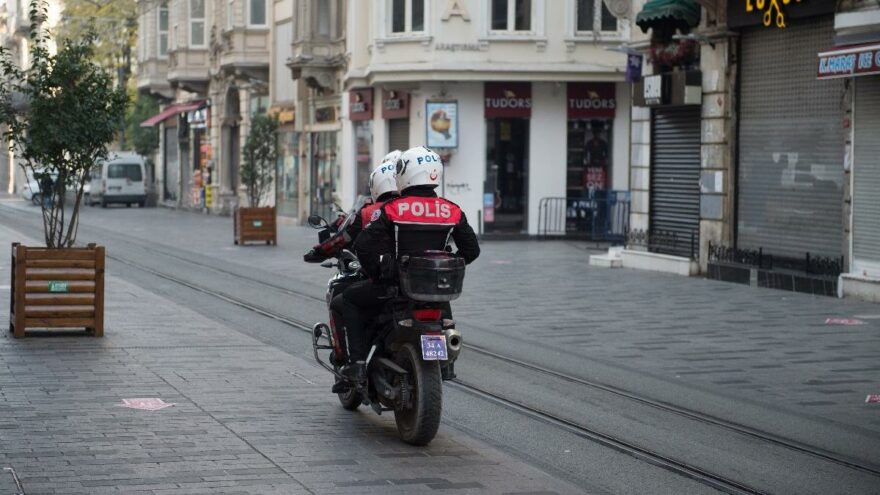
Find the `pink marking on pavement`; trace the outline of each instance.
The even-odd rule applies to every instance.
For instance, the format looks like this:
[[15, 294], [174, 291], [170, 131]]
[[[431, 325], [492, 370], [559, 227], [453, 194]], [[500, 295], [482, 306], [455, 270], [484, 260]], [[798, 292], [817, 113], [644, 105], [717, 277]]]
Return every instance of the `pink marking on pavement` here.
[[854, 325], [863, 325], [867, 323], [859, 319], [839, 318], [827, 318], [825, 322], [826, 325], [845, 325], [849, 326]]
[[864, 402], [869, 403], [880, 403], [880, 395], [867, 395], [866, 401]]
[[123, 403], [117, 405], [121, 407], [151, 411], [155, 411], [176, 405], [172, 403], [165, 403], [161, 398], [133, 398], [131, 399], [123, 399]]
[[492, 263], [495, 264], [500, 265], [504, 265], [511, 264], [511, 261], [509, 260], [493, 260]]

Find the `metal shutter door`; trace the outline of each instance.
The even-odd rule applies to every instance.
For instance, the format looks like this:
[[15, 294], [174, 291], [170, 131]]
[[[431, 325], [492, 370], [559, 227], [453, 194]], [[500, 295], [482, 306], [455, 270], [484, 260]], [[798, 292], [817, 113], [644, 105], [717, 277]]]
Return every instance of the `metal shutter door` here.
[[652, 250], [680, 256], [691, 257], [692, 237], [694, 246], [699, 246], [700, 190], [699, 184], [700, 168], [700, 135], [701, 123], [700, 106], [688, 106], [671, 108], [655, 109], [653, 113], [652, 126], [650, 204], [650, 221], [651, 237], [660, 242], [650, 242]]
[[409, 148], [409, 119], [393, 119], [388, 121], [389, 139], [389, 150], [399, 150], [404, 151]]
[[853, 183], [853, 257], [856, 262], [880, 263], [880, 77], [868, 77], [856, 78]]
[[839, 80], [816, 80], [816, 53], [834, 45], [832, 18], [801, 19], [785, 29], [769, 29], [762, 26], [744, 34], [742, 41], [740, 104], [738, 207], [737, 239], [739, 247], [755, 249], [761, 247], [771, 254], [800, 258], [807, 252], [822, 256], [841, 256], [843, 240], [842, 216], [844, 139], [843, 130], [843, 82]]

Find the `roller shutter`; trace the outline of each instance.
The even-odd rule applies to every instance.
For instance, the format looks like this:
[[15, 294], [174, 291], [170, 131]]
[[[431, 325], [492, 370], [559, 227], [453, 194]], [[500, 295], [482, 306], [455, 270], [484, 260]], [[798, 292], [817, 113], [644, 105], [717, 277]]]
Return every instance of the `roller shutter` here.
[[692, 244], [695, 251], [699, 243], [700, 195], [699, 179], [700, 173], [700, 131], [701, 119], [699, 106], [656, 108], [652, 115], [650, 208], [651, 250], [686, 257], [692, 257]]
[[399, 150], [404, 151], [409, 148], [409, 119], [394, 119], [388, 120], [389, 140], [389, 150]]
[[769, 29], [762, 26], [745, 32], [742, 39], [740, 99], [739, 158], [737, 193], [737, 239], [739, 248], [760, 249], [771, 255], [803, 258], [807, 251], [813, 256], [839, 257], [842, 253], [843, 235], [842, 217], [844, 140], [843, 82], [839, 80], [816, 80], [816, 53], [833, 45], [833, 21], [830, 16], [794, 21], [785, 29]]
[[869, 76], [856, 79], [853, 181], [853, 259], [857, 266], [862, 265], [861, 270], [871, 270], [865, 264], [874, 266], [875, 270], [880, 269], [880, 77]]

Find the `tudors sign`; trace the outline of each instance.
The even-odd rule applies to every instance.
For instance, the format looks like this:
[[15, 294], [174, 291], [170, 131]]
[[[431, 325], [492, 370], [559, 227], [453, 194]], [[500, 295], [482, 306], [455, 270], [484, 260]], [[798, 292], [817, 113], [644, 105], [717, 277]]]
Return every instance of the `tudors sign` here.
[[531, 95], [531, 82], [516, 82], [506, 83], [486, 82], [485, 87], [485, 118], [530, 118], [532, 102]]
[[615, 114], [616, 104], [614, 83], [569, 83], [567, 91], [568, 105], [568, 119], [614, 118]]
[[818, 55], [817, 79], [825, 79], [880, 74], [880, 44], [845, 47], [817, 54]]
[[409, 93], [402, 92], [391, 90], [383, 90], [382, 107], [382, 117], [385, 119], [405, 119], [409, 118], [409, 103], [410, 97]]
[[373, 88], [363, 88], [361, 89], [352, 89], [350, 94], [349, 120], [354, 121], [372, 120], [373, 115]]

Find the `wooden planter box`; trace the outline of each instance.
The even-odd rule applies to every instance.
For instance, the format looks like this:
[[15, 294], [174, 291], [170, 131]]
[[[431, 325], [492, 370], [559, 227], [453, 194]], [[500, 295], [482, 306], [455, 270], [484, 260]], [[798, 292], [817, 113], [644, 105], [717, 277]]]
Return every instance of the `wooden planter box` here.
[[236, 245], [242, 245], [248, 242], [264, 242], [267, 244], [277, 245], [277, 235], [276, 212], [275, 207], [240, 207], [235, 209], [233, 216], [234, 218], [234, 241]]
[[97, 337], [103, 337], [105, 249], [91, 244], [84, 248], [51, 249], [30, 247], [12, 243], [12, 265], [10, 330], [16, 338], [24, 337], [26, 330], [34, 328], [83, 328]]

